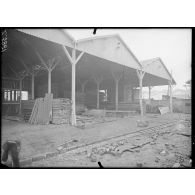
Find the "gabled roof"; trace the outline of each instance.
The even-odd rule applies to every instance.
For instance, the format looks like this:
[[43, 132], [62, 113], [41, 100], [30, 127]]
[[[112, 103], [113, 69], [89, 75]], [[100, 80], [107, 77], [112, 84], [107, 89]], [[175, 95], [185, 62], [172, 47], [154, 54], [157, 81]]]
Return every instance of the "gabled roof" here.
[[143, 65], [143, 70], [147, 73], [160, 77], [165, 79], [170, 80], [172, 79], [172, 83], [175, 84], [176, 84], [175, 80], [174, 79], [166, 67], [161, 58], [157, 57], [159, 58], [148, 59], [148, 60], [141, 61], [142, 67]]
[[31, 35], [41, 38], [46, 40], [51, 41], [55, 43], [61, 44], [71, 47], [75, 46], [74, 45], [74, 41], [75, 41], [73, 37], [68, 34], [64, 29], [32, 29], [29, 28], [25, 29], [17, 29], [18, 31]]
[[[113, 34], [115, 35], [96, 36], [88, 38], [82, 39], [77, 40], [77, 48], [88, 53], [105, 59], [124, 65], [130, 67], [130, 68], [141, 69], [141, 65], [139, 61], [130, 49], [123, 40], [118, 34]], [[119, 50], [115, 49], [120, 49], [120, 52]]]

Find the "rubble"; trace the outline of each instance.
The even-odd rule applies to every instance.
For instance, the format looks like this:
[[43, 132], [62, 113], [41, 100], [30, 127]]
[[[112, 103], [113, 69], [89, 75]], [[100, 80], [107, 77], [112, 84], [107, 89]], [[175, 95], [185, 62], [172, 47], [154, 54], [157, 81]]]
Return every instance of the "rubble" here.
[[180, 167], [180, 163], [175, 163], [172, 167], [176, 168]]
[[137, 122], [137, 127], [148, 127], [149, 126], [149, 122], [148, 121], [140, 120], [135, 121]]
[[162, 155], [166, 155], [168, 153], [164, 150], [159, 153]]
[[136, 166], [141, 168], [142, 167], [143, 167], [142, 163], [136, 163]]

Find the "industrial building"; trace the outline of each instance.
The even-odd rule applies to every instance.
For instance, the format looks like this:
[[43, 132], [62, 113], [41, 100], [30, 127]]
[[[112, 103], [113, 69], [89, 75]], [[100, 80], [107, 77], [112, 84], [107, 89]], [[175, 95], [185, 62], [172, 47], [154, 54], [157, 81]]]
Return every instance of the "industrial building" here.
[[[43, 114], [46, 122], [51, 121], [53, 114], [54, 106], [60, 113], [61, 118], [69, 116], [69, 120], [64, 120], [65, 124], [69, 121], [72, 125], [76, 125], [76, 115], [83, 112], [86, 109], [104, 110], [106, 112], [137, 112], [144, 116], [145, 110], [145, 103], [142, 99], [142, 87], [148, 87], [149, 91], [149, 100], [152, 87], [165, 85], [169, 86], [170, 95], [169, 104], [170, 112], [173, 112], [172, 103], [172, 85], [177, 84], [161, 59], [157, 58], [140, 62], [127, 45], [119, 35], [97, 36], [85, 39], [76, 40], [63, 29], [6, 29], [7, 43], [7, 48], [2, 53], [2, 115], [18, 115], [22, 116], [26, 115], [27, 121], [31, 119], [33, 114], [38, 115], [34, 110], [43, 109], [39, 112], [40, 118]], [[45, 102], [43, 108], [40, 108], [43, 102]], [[39, 102], [35, 100], [41, 98]], [[37, 106], [35, 109], [35, 102]]]

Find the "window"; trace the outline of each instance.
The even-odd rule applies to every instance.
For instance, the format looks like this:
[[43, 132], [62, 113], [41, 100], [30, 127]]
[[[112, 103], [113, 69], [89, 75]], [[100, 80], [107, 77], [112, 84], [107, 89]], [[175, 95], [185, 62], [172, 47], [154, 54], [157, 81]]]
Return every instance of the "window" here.
[[20, 99], [24, 100], [28, 100], [28, 91], [22, 91], [22, 98]]

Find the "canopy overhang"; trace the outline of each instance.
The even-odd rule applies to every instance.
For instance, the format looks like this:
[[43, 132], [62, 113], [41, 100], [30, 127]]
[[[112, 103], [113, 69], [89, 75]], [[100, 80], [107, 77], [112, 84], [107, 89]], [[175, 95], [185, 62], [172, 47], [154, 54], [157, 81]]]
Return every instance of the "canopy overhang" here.
[[[160, 58], [156, 59], [154, 65], [153, 61], [144, 61], [140, 63], [119, 35], [111, 35], [78, 40], [76, 41], [77, 57], [84, 50], [84, 54], [79, 61], [77, 65], [77, 76], [88, 79], [93, 75], [97, 73], [102, 74], [105, 80], [112, 79], [112, 72], [123, 72], [125, 80], [125, 82], [135, 87], [139, 87], [138, 79], [135, 71], [143, 68], [146, 73], [143, 79], [143, 86], [156, 86], [167, 85], [171, 77], [164, 64]], [[63, 29], [19, 29], [17, 30], [9, 30], [8, 34], [9, 38], [8, 48], [7, 54], [3, 55], [3, 58], [6, 58], [16, 71], [20, 71], [24, 70], [24, 67], [19, 59], [23, 59], [24, 63], [30, 68], [35, 65], [41, 64], [40, 60], [35, 53], [34, 49], [39, 52], [45, 61], [46, 61], [54, 57], [60, 57], [61, 59], [60, 65], [56, 68], [60, 70], [66, 68], [66, 72], [70, 73], [71, 69], [70, 63], [62, 48], [62, 44], [66, 46], [70, 54], [75, 40]], [[160, 63], [161, 69], [155, 69]], [[12, 72], [11, 74], [6, 76], [13, 76]], [[176, 84], [173, 78], [173, 84]], [[4, 75], [7, 71], [3, 71]], [[4, 69], [8, 67], [3, 67]], [[8, 69], [10, 73], [9, 67]]]
[[[140, 63], [132, 52], [119, 35], [115, 35], [99, 37], [95, 37], [76, 41], [62, 29], [20, 29], [16, 30], [12, 29], [8, 29], [8, 48], [2, 55], [2, 76], [7, 77], [17, 78], [17, 73], [24, 72], [30, 73], [36, 66], [40, 67], [38, 76], [41, 78], [44, 74], [48, 74], [48, 92], [51, 85], [51, 76], [53, 77], [52, 81], [61, 79], [67, 85], [69, 85], [69, 89], [75, 94], [75, 85], [82, 84], [81, 81], [95, 81], [97, 86], [101, 88], [103, 86], [109, 86], [111, 82], [114, 82], [116, 86], [115, 90], [118, 91], [119, 80], [123, 80], [123, 85], [129, 85], [133, 88], [140, 87], [140, 92], [142, 87], [151, 86], [169, 85], [172, 79], [172, 84], [176, 84], [161, 59], [156, 60], [157, 65], [153, 67], [150, 61]], [[51, 72], [51, 67], [47, 67], [46, 63], [50, 66], [51, 62], [55, 62], [58, 64]], [[98, 83], [96, 78], [98, 75], [102, 77], [101, 87]], [[138, 78], [138, 72], [144, 76]], [[142, 83], [140, 86], [140, 78], [143, 77]], [[72, 59], [74, 51], [76, 57]], [[116, 98], [119, 96], [116, 92]], [[75, 97], [72, 93], [72, 98]]]

